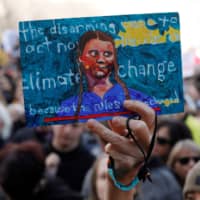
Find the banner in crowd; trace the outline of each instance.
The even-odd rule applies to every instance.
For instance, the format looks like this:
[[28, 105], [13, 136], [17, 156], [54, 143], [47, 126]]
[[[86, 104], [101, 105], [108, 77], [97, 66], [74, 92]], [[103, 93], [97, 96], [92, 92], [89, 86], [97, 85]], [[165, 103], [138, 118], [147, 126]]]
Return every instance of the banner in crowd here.
[[178, 13], [154, 13], [152, 14], [145, 14], [106, 16], [29, 21], [23, 21], [19, 23], [20, 44], [23, 86], [26, 118], [28, 126], [73, 123], [78, 121], [84, 122], [91, 118], [95, 118], [99, 120], [106, 120], [117, 115], [130, 115], [131, 113], [122, 106], [125, 99], [132, 99], [142, 101], [146, 103], [154, 109], [159, 114], [169, 114], [183, 112], [183, 90], [180, 35], [180, 23]]

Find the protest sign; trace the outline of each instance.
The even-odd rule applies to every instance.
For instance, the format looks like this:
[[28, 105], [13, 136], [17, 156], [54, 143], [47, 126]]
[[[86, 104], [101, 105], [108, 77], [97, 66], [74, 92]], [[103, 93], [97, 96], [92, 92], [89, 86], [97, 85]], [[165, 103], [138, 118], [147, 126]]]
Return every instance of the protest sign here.
[[23, 87], [27, 125], [32, 126], [55, 124], [72, 123], [78, 121], [83, 122], [91, 118], [95, 118], [101, 120], [109, 119], [113, 116], [120, 115], [129, 115], [130, 113], [123, 108], [123, 100], [128, 99], [140, 100], [151, 106], [159, 114], [167, 114], [183, 112], [183, 91], [181, 53], [180, 30], [180, 23], [178, 13], [154, 13], [150, 14], [107, 16], [61, 19], [29, 21], [23, 21], [19, 23], [21, 61], [23, 76]]

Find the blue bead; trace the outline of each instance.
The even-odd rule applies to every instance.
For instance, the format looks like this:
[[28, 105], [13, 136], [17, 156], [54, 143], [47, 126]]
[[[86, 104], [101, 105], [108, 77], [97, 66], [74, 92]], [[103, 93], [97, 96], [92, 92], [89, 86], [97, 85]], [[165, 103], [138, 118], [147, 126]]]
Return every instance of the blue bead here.
[[139, 182], [139, 179], [137, 175], [135, 178], [129, 183], [131, 184], [125, 185], [117, 181], [114, 175], [113, 169], [112, 168], [108, 168], [108, 173], [110, 176], [115, 186], [119, 189], [123, 191], [129, 191], [135, 187]]

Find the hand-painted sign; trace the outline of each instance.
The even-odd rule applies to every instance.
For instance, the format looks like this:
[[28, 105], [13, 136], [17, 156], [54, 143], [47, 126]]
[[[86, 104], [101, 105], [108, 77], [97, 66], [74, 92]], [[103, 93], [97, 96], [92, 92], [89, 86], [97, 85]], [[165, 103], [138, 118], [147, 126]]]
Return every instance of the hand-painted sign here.
[[19, 23], [21, 58], [23, 77], [23, 86], [27, 124], [29, 126], [69, 123], [79, 120], [83, 122], [90, 118], [96, 118], [100, 120], [110, 119], [113, 115], [129, 115], [130, 113], [122, 107], [124, 99], [131, 99], [140, 100], [146, 103], [156, 110], [158, 114], [167, 114], [181, 112], [183, 111], [183, 92], [181, 59], [180, 26], [178, 13], [155, 13], [153, 14], [144, 14], [77, 18], [30, 21], [24, 21]]

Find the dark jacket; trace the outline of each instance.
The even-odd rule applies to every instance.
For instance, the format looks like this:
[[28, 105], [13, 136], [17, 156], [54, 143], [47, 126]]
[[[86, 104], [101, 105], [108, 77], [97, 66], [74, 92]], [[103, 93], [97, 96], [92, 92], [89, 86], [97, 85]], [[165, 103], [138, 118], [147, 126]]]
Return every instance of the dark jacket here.
[[173, 174], [166, 165], [162, 164], [159, 159], [155, 158], [152, 158], [149, 164], [149, 166], [151, 173], [152, 183], [147, 180], [143, 183], [141, 181], [140, 186], [138, 191], [138, 195], [135, 200], [182, 200], [182, 192], [181, 188], [175, 178]]
[[80, 192], [81, 190], [83, 181], [86, 174], [92, 165], [95, 159], [96, 158], [81, 145], [80, 144], [77, 148], [70, 152], [60, 152], [54, 148], [51, 144], [48, 144], [45, 148], [46, 153], [48, 156], [48, 154], [53, 152], [57, 154], [60, 158], [61, 161], [57, 172], [57, 176], [62, 179], [63, 179], [66, 184], [72, 189], [75, 191]]

